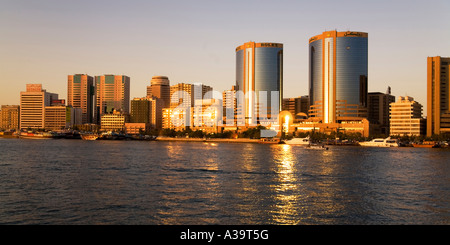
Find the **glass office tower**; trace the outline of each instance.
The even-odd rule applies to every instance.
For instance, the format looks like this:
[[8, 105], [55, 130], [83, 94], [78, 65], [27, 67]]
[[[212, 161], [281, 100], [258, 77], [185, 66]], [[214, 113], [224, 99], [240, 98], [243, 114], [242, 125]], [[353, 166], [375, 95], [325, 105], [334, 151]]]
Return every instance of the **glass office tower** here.
[[328, 31], [309, 39], [309, 73], [310, 105], [310, 117], [320, 117], [323, 123], [333, 123], [353, 117], [367, 117], [367, 87], [368, 65], [368, 34], [363, 32], [346, 32]]
[[236, 74], [237, 116], [238, 126], [249, 125], [254, 125], [268, 123], [277, 119], [278, 114], [281, 110], [283, 94], [283, 44], [275, 43], [262, 43], [248, 42], [236, 48]]

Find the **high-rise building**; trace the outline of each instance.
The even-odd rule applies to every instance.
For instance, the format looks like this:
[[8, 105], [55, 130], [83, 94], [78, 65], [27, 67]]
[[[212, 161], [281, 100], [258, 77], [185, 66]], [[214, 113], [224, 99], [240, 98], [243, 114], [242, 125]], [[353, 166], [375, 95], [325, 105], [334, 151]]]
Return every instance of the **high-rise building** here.
[[264, 123], [270, 123], [269, 119], [278, 118], [278, 115], [281, 110], [283, 94], [283, 44], [277, 43], [262, 43], [248, 42], [236, 48], [236, 76], [237, 98], [237, 119], [240, 123], [244, 123], [246, 126]]
[[75, 75], [68, 75], [68, 86], [67, 105], [76, 108], [81, 108], [82, 110], [81, 120], [82, 124], [92, 123], [93, 119], [93, 111], [94, 107], [93, 103], [94, 89], [94, 77], [84, 74], [77, 74]]
[[450, 57], [442, 57], [438, 56], [436, 57], [428, 57], [427, 60], [427, 136], [432, 136], [433, 134], [450, 133], [450, 82], [449, 78], [450, 70]]
[[130, 106], [130, 79], [128, 76], [120, 75], [104, 75], [95, 77], [96, 89], [96, 114], [95, 116], [98, 121], [102, 114], [109, 113], [113, 112], [114, 110], [119, 111], [125, 114], [129, 114]]
[[151, 80], [151, 85], [147, 87], [147, 97], [151, 97], [149, 98], [155, 97], [161, 99], [163, 102], [163, 108], [169, 108], [170, 106], [170, 82], [167, 76], [153, 76]]
[[404, 97], [400, 96], [398, 101], [390, 104], [390, 135], [398, 135], [402, 136], [407, 135], [407, 136], [418, 135], [416, 136], [425, 134], [425, 121], [422, 117], [422, 105], [414, 100], [414, 98], [408, 96]]
[[[195, 106], [195, 100], [199, 100], [204, 99], [208, 92], [212, 93], [213, 89], [212, 87], [199, 83], [192, 84], [184, 83], [178, 83], [178, 84], [170, 86], [170, 95], [171, 99], [170, 108], [175, 108], [181, 105], [186, 108]], [[212, 97], [208, 96], [208, 99]]]
[[51, 106], [51, 101], [58, 100], [58, 95], [53, 93], [46, 92], [46, 90], [42, 89], [42, 84], [26, 84], [26, 91], [22, 91], [20, 94], [20, 129], [27, 129], [29, 128], [34, 129], [42, 129], [46, 126], [44, 125], [45, 119], [45, 106]]
[[371, 134], [380, 134], [389, 135], [389, 108], [391, 103], [395, 102], [395, 96], [391, 95], [390, 92], [386, 93], [376, 92], [368, 93], [368, 119], [371, 125]]
[[18, 105], [3, 105], [1, 106], [0, 115], [0, 129], [6, 130], [19, 129], [20, 123], [20, 106]]
[[311, 108], [309, 116], [321, 118], [322, 123], [335, 123], [352, 117], [367, 118], [367, 91], [368, 61], [368, 34], [363, 32], [347, 32], [327, 31], [309, 39], [309, 78], [310, 100]]

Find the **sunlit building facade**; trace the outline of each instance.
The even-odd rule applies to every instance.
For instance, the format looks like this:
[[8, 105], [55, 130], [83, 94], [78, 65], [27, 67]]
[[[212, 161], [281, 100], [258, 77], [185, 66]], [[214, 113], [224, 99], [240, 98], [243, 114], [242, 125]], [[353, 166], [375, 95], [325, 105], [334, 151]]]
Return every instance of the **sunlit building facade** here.
[[3, 105], [1, 106], [0, 115], [0, 130], [15, 130], [19, 129], [20, 123], [20, 106], [18, 105]]
[[408, 96], [404, 97], [400, 96], [397, 102], [390, 103], [390, 135], [411, 136], [416, 135], [414, 136], [425, 135], [425, 121], [422, 117], [422, 105], [416, 101], [414, 101], [414, 98]]
[[278, 115], [281, 110], [283, 94], [283, 44], [279, 43], [262, 43], [248, 42], [236, 48], [236, 71], [237, 109], [237, 121], [238, 126], [245, 126], [263, 124], [270, 124], [271, 121], [278, 122]]
[[368, 34], [363, 32], [347, 32], [327, 31], [309, 39], [309, 78], [310, 102], [311, 106], [310, 113], [310, 117], [319, 117], [323, 123], [335, 123], [343, 119], [347, 120], [350, 117], [367, 117], [367, 87], [368, 65]]
[[68, 84], [67, 105], [76, 108], [81, 108], [82, 110], [81, 120], [82, 124], [88, 123], [92, 123], [93, 118], [93, 114], [94, 106], [93, 108], [94, 94], [94, 77], [84, 74], [76, 74], [74, 75], [68, 75]]
[[427, 136], [431, 136], [434, 134], [438, 135], [442, 133], [450, 133], [450, 57], [442, 57], [438, 56], [436, 57], [428, 57], [427, 60]]
[[155, 97], [161, 99], [163, 102], [163, 108], [169, 108], [170, 106], [170, 92], [171, 90], [170, 85], [170, 81], [167, 76], [153, 76], [151, 80], [151, 85], [147, 87], [147, 97]]
[[102, 114], [111, 113], [113, 110], [120, 111], [125, 114], [129, 114], [130, 106], [130, 79], [128, 76], [120, 75], [104, 75], [95, 77], [96, 89], [96, 118], [100, 118]]
[[26, 91], [20, 92], [20, 129], [44, 129], [45, 117], [45, 106], [51, 106], [53, 100], [58, 100], [58, 95], [53, 93], [46, 92], [46, 90], [42, 89], [42, 84], [26, 84]]

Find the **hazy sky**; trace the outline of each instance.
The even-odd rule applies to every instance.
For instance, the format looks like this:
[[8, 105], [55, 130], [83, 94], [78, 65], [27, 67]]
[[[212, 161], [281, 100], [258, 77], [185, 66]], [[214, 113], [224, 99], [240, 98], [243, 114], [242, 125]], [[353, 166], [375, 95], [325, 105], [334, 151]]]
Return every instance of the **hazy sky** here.
[[152, 76], [159, 75], [168, 76], [172, 84], [201, 82], [211, 86], [219, 92], [231, 88], [235, 80], [235, 48], [248, 41], [263, 42], [278, 42], [284, 44], [284, 98], [308, 95], [308, 39], [327, 30], [369, 32], [369, 92], [385, 92], [390, 85], [394, 96], [412, 96], [426, 107], [426, 56], [439, 56], [450, 57], [450, 0], [429, 0], [327, 1], [233, 1], [154, 1], [38, 0], [0, 0], [0, 104], [20, 104], [20, 91], [24, 91], [27, 83], [42, 83], [46, 91], [58, 93], [62, 99], [67, 99], [67, 75], [81, 73], [93, 76], [107, 74], [128, 75], [131, 79], [131, 98], [144, 96]]

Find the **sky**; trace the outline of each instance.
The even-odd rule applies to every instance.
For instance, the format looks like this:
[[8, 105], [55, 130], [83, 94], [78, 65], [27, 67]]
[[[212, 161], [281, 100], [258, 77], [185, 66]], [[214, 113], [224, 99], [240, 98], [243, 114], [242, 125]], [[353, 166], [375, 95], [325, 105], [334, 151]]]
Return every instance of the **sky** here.
[[394, 96], [412, 96], [426, 108], [426, 59], [430, 56], [450, 57], [450, 0], [401, 0], [355, 1], [351, 0], [331, 1], [288, 1], [282, 0], [274, 1], [258, 0], [199, 1], [103, 0], [27, 0], [0, 0], [0, 105], [20, 104], [20, 91], [25, 91], [27, 83], [41, 83], [48, 92], [57, 93], [61, 99], [67, 99], [67, 76], [81, 73], [93, 76], [106, 74], [127, 75], [131, 81], [130, 98], [145, 96], [151, 77], [159, 75], [168, 76], [171, 84], [183, 83], [201, 83], [211, 86], [220, 93], [235, 84], [235, 48], [247, 41], [284, 43], [284, 98], [308, 95], [308, 38], [330, 30], [367, 32], [369, 36], [369, 61], [368, 84], [369, 92], [385, 92], [389, 85]]

